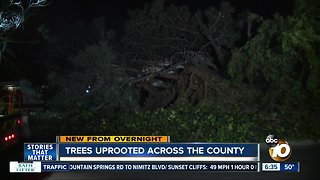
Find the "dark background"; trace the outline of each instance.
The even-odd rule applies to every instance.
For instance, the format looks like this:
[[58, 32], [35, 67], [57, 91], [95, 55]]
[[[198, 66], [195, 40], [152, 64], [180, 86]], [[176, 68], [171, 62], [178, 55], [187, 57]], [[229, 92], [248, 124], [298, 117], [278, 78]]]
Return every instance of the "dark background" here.
[[[0, 69], [0, 80], [5, 81], [12, 81], [22, 79], [27, 79], [36, 85], [42, 84], [46, 83], [46, 69], [43, 63], [46, 55], [42, 48], [42, 44], [37, 42], [39, 35], [37, 28], [43, 24], [47, 26], [62, 29], [65, 24], [71, 23], [80, 20], [89, 21], [98, 17], [104, 17], [106, 26], [106, 29], [114, 30], [119, 38], [123, 30], [123, 24], [126, 20], [128, 10], [133, 9], [143, 8], [146, 3], [152, 3], [151, 0], [70, 0], [65, 1], [59, 0], [50, 0], [48, 6], [33, 9], [28, 18], [24, 23], [22, 28], [17, 30], [11, 38], [20, 42], [6, 45], [16, 55], [8, 57], [9, 63], [4, 63]], [[237, 12], [250, 11], [269, 19], [277, 13], [285, 16], [292, 15], [294, 0], [283, 0], [279, 1], [275, 0], [230, 0], [231, 5], [235, 7]], [[191, 10], [204, 9], [213, 6], [219, 7], [221, 0], [167, 0], [166, 4], [184, 5], [188, 6]]]

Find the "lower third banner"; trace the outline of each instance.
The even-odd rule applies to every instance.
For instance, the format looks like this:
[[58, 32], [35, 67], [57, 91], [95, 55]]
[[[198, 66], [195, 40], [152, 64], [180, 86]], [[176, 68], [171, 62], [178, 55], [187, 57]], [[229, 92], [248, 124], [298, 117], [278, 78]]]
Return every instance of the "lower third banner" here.
[[176, 163], [145, 163], [137, 162], [123, 163], [101, 162], [72, 162], [68, 163], [60, 162], [56, 163], [50, 162], [41, 162], [41, 172], [49, 172], [72, 171], [236, 171], [251, 172], [255, 172], [259, 171], [259, 163], [255, 162], [223, 163], [211, 163], [207, 162], [201, 163], [190, 162]]

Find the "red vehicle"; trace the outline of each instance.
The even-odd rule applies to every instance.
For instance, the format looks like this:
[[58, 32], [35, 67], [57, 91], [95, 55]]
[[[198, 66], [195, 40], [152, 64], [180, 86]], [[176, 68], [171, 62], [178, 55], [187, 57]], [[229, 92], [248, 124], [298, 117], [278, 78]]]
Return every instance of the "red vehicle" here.
[[1, 128], [0, 137], [0, 149], [2, 150], [7, 148], [19, 142], [20, 139], [29, 138], [30, 134], [29, 126], [28, 121], [28, 110], [27, 112], [28, 99], [21, 91], [19, 85], [8, 84], [0, 85], [0, 130]]

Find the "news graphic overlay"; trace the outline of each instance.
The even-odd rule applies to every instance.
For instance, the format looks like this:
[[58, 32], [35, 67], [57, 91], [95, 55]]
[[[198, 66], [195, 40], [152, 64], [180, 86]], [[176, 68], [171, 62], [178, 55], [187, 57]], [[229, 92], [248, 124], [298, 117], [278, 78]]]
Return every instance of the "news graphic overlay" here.
[[163, 143], [170, 142], [170, 136], [57, 136], [57, 143]]
[[10, 173], [40, 173], [41, 171], [41, 162], [25, 162], [11, 161], [9, 164], [10, 168], [9, 169]]
[[24, 143], [24, 162], [14, 161], [10, 162], [10, 173], [17, 173], [65, 172], [80, 171], [197, 171], [224, 172], [228, 171], [247, 172], [260, 172], [260, 144], [256, 143], [214, 143], [196, 142], [170, 143], [170, 136], [56, 136], [56, 143]]
[[300, 163], [298, 162], [284, 162], [280, 163], [262, 163], [262, 171], [271, 171], [288, 172], [300, 172]]
[[182, 163], [176, 162], [67, 162], [52, 163], [46, 162], [42, 162], [41, 172], [66, 172], [102, 171], [192, 171], [223, 172], [257, 172], [259, 164], [255, 162], [186, 162]]
[[278, 162], [280, 162], [288, 160], [291, 154], [291, 148], [288, 143], [285, 139], [279, 139], [274, 135], [268, 135], [265, 141], [266, 143], [269, 147], [269, 154], [272, 159]]
[[112, 143], [108, 144], [104, 143], [59, 143], [59, 160], [62, 161], [120, 161], [128, 162], [133, 161], [147, 161], [151, 162], [162, 161], [172, 162], [181, 161], [234, 161], [259, 161], [258, 152], [258, 144], [252, 144], [241, 143], [237, 144], [217, 143]]
[[270, 171], [289, 172], [300, 172], [300, 163], [298, 162], [284, 162], [288, 160], [292, 153], [292, 149], [288, 142], [283, 138], [279, 138], [274, 135], [271, 134], [266, 137], [265, 142], [268, 145], [269, 149], [268, 148], [269, 156], [277, 163], [271, 162], [273, 163], [262, 163], [262, 171]]
[[27, 161], [56, 161], [58, 152], [57, 151], [57, 144], [53, 143], [25, 143], [24, 146], [24, 160]]

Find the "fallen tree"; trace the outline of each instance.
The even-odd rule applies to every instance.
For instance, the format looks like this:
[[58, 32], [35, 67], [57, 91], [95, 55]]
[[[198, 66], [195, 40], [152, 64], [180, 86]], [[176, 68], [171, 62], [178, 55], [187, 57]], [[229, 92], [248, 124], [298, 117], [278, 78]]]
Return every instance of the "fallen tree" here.
[[[195, 105], [203, 101], [209, 101], [213, 102], [219, 98], [224, 97], [234, 98], [233, 100], [233, 101], [238, 99], [233, 97], [237, 94], [237, 89], [231, 85], [228, 81], [220, 76], [214, 68], [207, 64], [193, 64], [188, 61], [184, 61], [174, 64], [169, 64], [165, 67], [158, 66], [156, 67], [149, 67], [141, 71], [145, 74], [141, 74], [136, 78], [130, 81], [130, 85], [135, 85], [140, 90], [140, 99], [139, 101], [141, 108], [151, 110], [169, 106], [170, 105], [180, 103], [187, 103]], [[147, 69], [153, 70], [155, 71], [147, 71]]]

